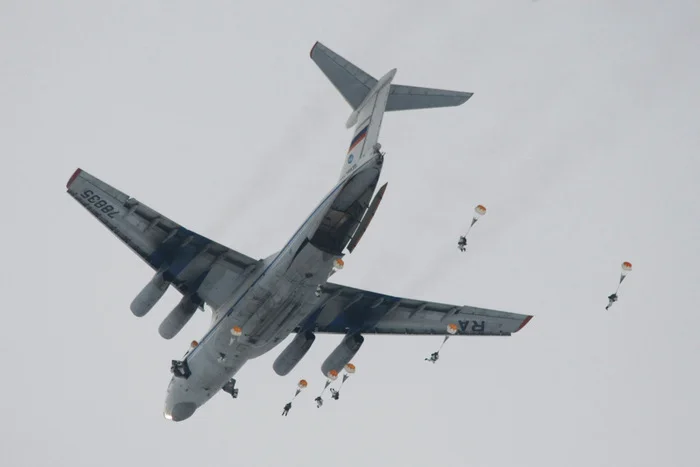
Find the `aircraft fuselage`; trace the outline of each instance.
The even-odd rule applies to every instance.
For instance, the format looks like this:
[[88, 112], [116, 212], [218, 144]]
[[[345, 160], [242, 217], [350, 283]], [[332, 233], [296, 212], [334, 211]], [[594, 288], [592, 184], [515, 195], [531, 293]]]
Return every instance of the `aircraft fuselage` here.
[[[317, 299], [314, 293], [318, 285], [326, 282], [336, 259], [342, 257], [342, 251], [365, 210], [378, 181], [384, 156], [376, 154], [367, 159], [331, 190], [297, 231], [282, 250], [261, 262], [227, 303], [214, 313], [210, 330], [185, 357], [191, 375], [187, 378], [173, 376], [169, 384], [164, 413], [167, 418], [177, 421], [185, 419], [212, 397], [235, 375], [246, 362], [267, 352], [284, 340], [313, 310]], [[234, 327], [240, 328], [240, 336], [236, 337], [231, 332]], [[355, 209], [356, 213], [346, 219], [337, 220]]]
[[[335, 260], [341, 256], [368, 208], [383, 166], [383, 157], [377, 142], [392, 80], [397, 70], [393, 69], [380, 79], [368, 93], [364, 101], [351, 115], [347, 125], [356, 124], [355, 132], [343, 164], [339, 180], [279, 252], [262, 261], [227, 302], [214, 313], [212, 327], [196, 346], [183, 359], [190, 371], [189, 378], [173, 377], [168, 388], [164, 416], [175, 421], [184, 420], [222, 388], [248, 360], [262, 355], [280, 343], [314, 310], [316, 303], [315, 290], [319, 284], [324, 284], [329, 276]], [[235, 326], [240, 332], [240, 337], [233, 337], [232, 330]]]

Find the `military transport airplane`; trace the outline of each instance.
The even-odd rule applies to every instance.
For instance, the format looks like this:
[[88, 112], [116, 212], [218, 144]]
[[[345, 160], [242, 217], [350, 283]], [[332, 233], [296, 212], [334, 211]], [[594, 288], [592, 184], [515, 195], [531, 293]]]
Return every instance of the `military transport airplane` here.
[[322, 374], [342, 370], [364, 343], [363, 334], [440, 335], [474, 335], [507, 336], [518, 331], [530, 320], [531, 316], [465, 306], [459, 306], [401, 298], [331, 283], [327, 280], [346, 249], [352, 253], [372, 218], [387, 185], [382, 186], [372, 200], [385, 161], [378, 138], [383, 115], [387, 111], [456, 106], [465, 103], [473, 94], [469, 93], [392, 84], [396, 68], [377, 80], [318, 42], [311, 49], [311, 58], [353, 109], [345, 127], [354, 129], [338, 181], [281, 249], [267, 258], [256, 260], [187, 229], [140, 202], [81, 169], [77, 169], [67, 183], [67, 192], [156, 271], [151, 280], [131, 303], [131, 310], [138, 318], [146, 315], [171, 285], [182, 294], [182, 299], [160, 324], [159, 333], [165, 340], [174, 337], [196, 312], [207, 304], [212, 310], [211, 327], [199, 342], [194, 342], [181, 361], [172, 360], [171, 370], [173, 374], [167, 392], [163, 416], [174, 421], [186, 420], [221, 389], [235, 397], [239, 394], [233, 377], [247, 361], [265, 354], [293, 333], [295, 337], [274, 362], [273, 369], [279, 375], [286, 376], [307, 353], [315, 339], [315, 333], [343, 334], [342, 341], [321, 365]]

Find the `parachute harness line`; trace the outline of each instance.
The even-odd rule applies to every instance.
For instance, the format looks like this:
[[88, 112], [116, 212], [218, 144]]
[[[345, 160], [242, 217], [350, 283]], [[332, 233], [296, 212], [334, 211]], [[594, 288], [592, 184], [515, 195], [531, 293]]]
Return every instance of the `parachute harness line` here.
[[618, 299], [618, 293], [622, 283], [626, 277], [632, 269], [632, 264], [626, 261], [621, 264], [621, 271], [620, 276], [616, 290], [612, 295], [608, 297], [609, 302], [605, 309], [608, 310]]
[[344, 261], [340, 258], [338, 258], [334, 260], [334, 262], [333, 267], [330, 272], [328, 278], [329, 278], [338, 271], [342, 270], [344, 266]]
[[319, 407], [320, 408], [323, 402], [323, 395], [330, 384], [337, 379], [338, 373], [336, 370], [330, 370], [328, 373], [326, 382], [325, 383], [324, 387], [321, 393], [316, 399], [317, 403], [317, 407]]
[[433, 353], [430, 357], [426, 358], [425, 360], [430, 362], [435, 363], [439, 357], [439, 353], [442, 349], [449, 338], [457, 333], [457, 325], [452, 323], [447, 326], [447, 332], [448, 334], [444, 337], [442, 342], [440, 346], [437, 351]]
[[356, 367], [351, 363], [345, 364], [343, 377], [340, 384], [335, 392], [339, 392], [342, 387], [347, 380], [350, 376], [350, 375], [355, 373], [356, 369]]
[[445, 336], [442, 343], [438, 349], [438, 352], [440, 352], [447, 341], [450, 337], [451, 336]]
[[291, 401], [289, 401], [287, 405], [285, 405], [282, 415], [287, 415], [288, 412], [291, 408], [293, 402], [300, 393], [302, 390], [306, 388], [308, 384], [306, 380], [302, 379], [298, 382], [297, 387], [297, 389], [294, 396]]
[[452, 335], [456, 334], [457, 330], [457, 326], [454, 324], [449, 324], [447, 328], [448, 335], [444, 337], [443, 341], [438, 350], [438, 354], [448, 340]]
[[620, 277], [617, 288], [615, 294], [617, 294], [623, 281], [626, 277], [629, 272], [631, 272], [632, 268], [632, 264], [626, 261], [622, 263], [621, 268], [621, 272]]
[[463, 252], [466, 251], [467, 237], [472, 228], [475, 224], [480, 218], [482, 216], [486, 213], [486, 208], [482, 205], [477, 205], [474, 209], [474, 215], [472, 219], [469, 227], [464, 235], [460, 237], [458, 244], [459, 250]]
[[469, 233], [471, 229], [475, 224], [486, 212], [486, 208], [482, 205], [477, 205], [474, 209], [475, 213], [473, 217], [470, 225], [465, 236]]
[[308, 384], [306, 380], [302, 379], [303, 380], [300, 380], [297, 386], [297, 389], [294, 396], [292, 400], [294, 400], [299, 394], [302, 390], [306, 388]]
[[238, 326], [234, 326], [231, 330], [231, 338], [230, 336], [229, 346], [233, 344], [233, 342], [237, 340], [242, 334], [242, 328]]

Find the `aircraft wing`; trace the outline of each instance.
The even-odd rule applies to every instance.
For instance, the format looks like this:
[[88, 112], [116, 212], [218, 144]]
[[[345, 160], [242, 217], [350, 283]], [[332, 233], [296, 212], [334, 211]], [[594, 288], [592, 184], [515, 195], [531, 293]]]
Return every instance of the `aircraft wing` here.
[[448, 324], [457, 325], [457, 335], [508, 336], [518, 331], [528, 323], [532, 316], [474, 307], [453, 305], [395, 297], [335, 284], [329, 282], [323, 288], [315, 310], [296, 331], [308, 329], [320, 333], [331, 333], [344, 334], [350, 332], [403, 335], [448, 335]]
[[246, 269], [254, 267], [258, 261], [210, 240], [183, 227], [142, 203], [78, 168], [66, 185], [69, 194], [156, 271], [163, 269], [175, 288], [183, 294], [196, 293], [193, 301], [203, 308], [203, 301], [215, 308], [221, 305], [245, 276]]

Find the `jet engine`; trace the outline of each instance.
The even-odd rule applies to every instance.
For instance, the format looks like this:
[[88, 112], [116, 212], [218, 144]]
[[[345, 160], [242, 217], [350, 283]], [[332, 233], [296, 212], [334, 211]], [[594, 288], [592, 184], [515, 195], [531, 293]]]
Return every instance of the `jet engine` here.
[[159, 334], [165, 339], [170, 339], [177, 335], [192, 317], [197, 310], [198, 304], [192, 301], [190, 296], [184, 296], [177, 306], [168, 314], [159, 327]]
[[165, 293], [171, 282], [164, 280], [162, 273], [157, 272], [151, 280], [142, 290], [131, 303], [130, 308], [133, 314], [139, 317], [143, 317], [152, 309], [155, 304]]
[[287, 346], [277, 358], [273, 364], [273, 368], [276, 373], [281, 376], [284, 376], [291, 372], [292, 370], [306, 354], [315, 340], [316, 336], [310, 331], [305, 331], [297, 334], [290, 344]]
[[355, 355], [360, 348], [364, 341], [364, 337], [359, 334], [350, 334], [345, 336], [341, 342], [327, 358], [323, 363], [321, 369], [323, 374], [326, 375], [332, 370], [341, 371], [345, 366]]

